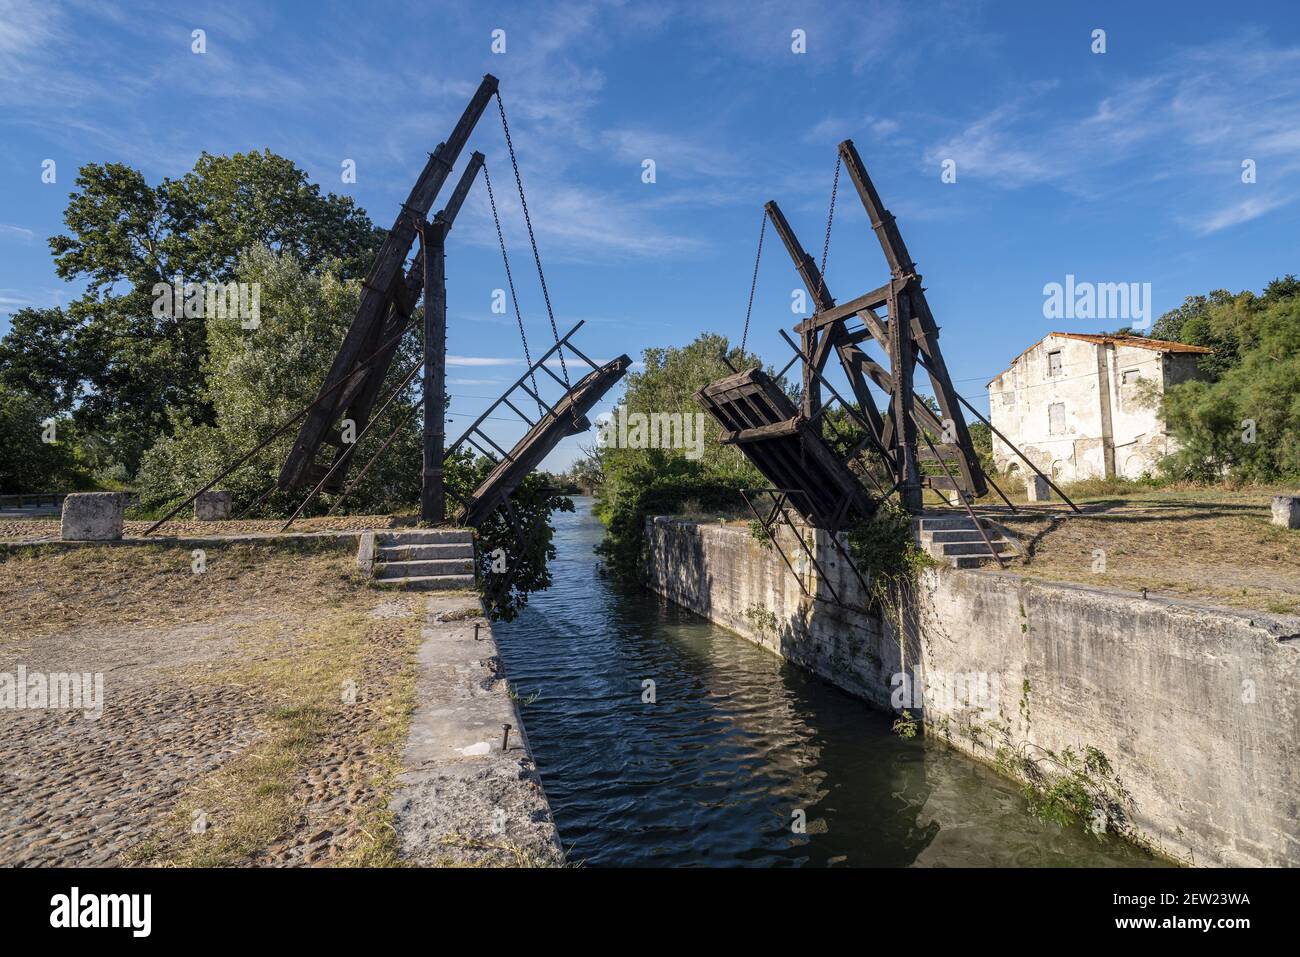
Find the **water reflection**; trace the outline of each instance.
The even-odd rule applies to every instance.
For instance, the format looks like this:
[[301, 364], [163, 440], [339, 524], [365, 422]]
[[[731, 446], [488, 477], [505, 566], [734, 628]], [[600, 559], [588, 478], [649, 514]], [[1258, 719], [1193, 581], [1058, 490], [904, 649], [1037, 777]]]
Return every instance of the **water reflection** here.
[[[523, 718], [562, 840], [572, 859], [594, 865], [1111, 866], [1155, 863], [1148, 855], [1112, 838], [1100, 842], [1079, 828], [1066, 829], [1034, 820], [1016, 786], [941, 745], [903, 739], [889, 732], [891, 719], [732, 634], [652, 595], [618, 587], [603, 577], [592, 549], [602, 533], [587, 500], [577, 498], [578, 512], [556, 515], [558, 553], [550, 591], [534, 594], [528, 608], [515, 622], [494, 626], [508, 672], [523, 700]], [[791, 832], [796, 811], [806, 818], [806, 834]], [[654, 682], [654, 703], [643, 703], [647, 680]]]

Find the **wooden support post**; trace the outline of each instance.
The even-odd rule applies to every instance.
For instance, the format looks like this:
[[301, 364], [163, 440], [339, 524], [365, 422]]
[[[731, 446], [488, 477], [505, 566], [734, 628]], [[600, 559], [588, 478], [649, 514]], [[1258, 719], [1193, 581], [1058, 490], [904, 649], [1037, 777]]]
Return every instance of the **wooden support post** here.
[[892, 410], [895, 426], [897, 442], [895, 460], [901, 504], [911, 513], [919, 514], [923, 509], [922, 492], [916, 455], [917, 433], [912, 414], [914, 357], [912, 339], [910, 335], [910, 297], [904, 293], [894, 297], [890, 304], [890, 358], [894, 379]]
[[445, 358], [446, 338], [445, 223], [436, 219], [424, 227], [425, 302], [424, 325], [424, 404], [423, 462], [421, 496], [421, 521], [441, 525], [445, 520], [445, 493], [443, 479], [443, 463], [445, 439]]
[[[317, 400], [303, 423], [298, 437], [281, 471], [279, 485], [284, 491], [303, 483], [326, 433], [353, 396], [346, 393], [333, 401], [323, 402], [342, 382], [352, 378], [375, 323], [382, 322], [391, 302], [395, 283], [400, 281], [400, 270], [415, 237], [416, 223], [426, 216], [472, 131], [498, 86], [498, 80], [488, 73], [484, 78], [448, 139], [435, 149], [384, 240], [363, 286], [358, 310], [317, 396]], [[372, 374], [382, 377], [387, 368], [376, 368]]]

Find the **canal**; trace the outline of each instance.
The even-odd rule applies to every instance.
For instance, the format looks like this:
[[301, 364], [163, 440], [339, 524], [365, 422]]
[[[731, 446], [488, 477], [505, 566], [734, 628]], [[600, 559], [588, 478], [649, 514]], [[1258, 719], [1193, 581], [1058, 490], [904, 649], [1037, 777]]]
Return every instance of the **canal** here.
[[[902, 738], [890, 732], [891, 717], [821, 682], [732, 633], [656, 597], [605, 578], [593, 549], [603, 533], [586, 498], [575, 498], [576, 513], [557, 513], [552, 589], [534, 596], [516, 621], [493, 626], [562, 841], [570, 861], [602, 866], [1140, 866], [1157, 863], [1149, 855], [1113, 837], [1097, 839], [1080, 827], [1065, 828], [1035, 819], [1016, 785], [940, 744]], [[799, 811], [806, 821], [805, 834], [791, 829]], [[654, 702], [645, 702], [645, 681], [653, 681]]]

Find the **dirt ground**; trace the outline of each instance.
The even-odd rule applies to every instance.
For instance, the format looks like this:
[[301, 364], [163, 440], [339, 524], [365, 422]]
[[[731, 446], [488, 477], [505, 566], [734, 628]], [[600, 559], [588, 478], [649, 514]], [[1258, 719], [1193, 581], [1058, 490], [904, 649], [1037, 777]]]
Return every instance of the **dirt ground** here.
[[1084, 514], [1076, 515], [1063, 504], [1024, 506], [1019, 514], [1011, 514], [1005, 507], [980, 509], [1015, 534], [1025, 547], [1027, 558], [1012, 561], [1010, 570], [1030, 577], [1082, 583], [1205, 601], [1209, 603], [1279, 614], [1300, 614], [1300, 531], [1270, 525], [1270, 498], [1279, 494], [1296, 494], [1296, 490], [1255, 487], [1233, 490], [1217, 488], [1160, 489], [1116, 495], [1072, 495]]
[[[222, 521], [196, 521], [187, 518], [169, 521], [155, 533], [153, 537], [203, 537], [237, 535], [268, 535], [279, 533], [284, 524], [284, 519], [253, 519]], [[290, 532], [359, 531], [412, 525], [415, 517], [391, 516], [347, 516], [299, 518], [290, 528]], [[27, 542], [57, 540], [60, 534], [60, 520], [56, 517], [40, 519], [0, 519], [0, 542]], [[140, 537], [154, 522], [129, 520], [124, 522], [123, 535], [128, 538]]]
[[[99, 864], [209, 865], [396, 864], [397, 846], [387, 807], [406, 735], [414, 692], [415, 658], [424, 617], [424, 596], [371, 589], [356, 571], [352, 540], [309, 539], [291, 543], [206, 546], [204, 571], [196, 573], [191, 549], [166, 544], [24, 549], [0, 557], [0, 673], [96, 672], [103, 675], [103, 716], [50, 708], [0, 709], [0, 865]], [[475, 596], [464, 595], [467, 608], [477, 610]]]

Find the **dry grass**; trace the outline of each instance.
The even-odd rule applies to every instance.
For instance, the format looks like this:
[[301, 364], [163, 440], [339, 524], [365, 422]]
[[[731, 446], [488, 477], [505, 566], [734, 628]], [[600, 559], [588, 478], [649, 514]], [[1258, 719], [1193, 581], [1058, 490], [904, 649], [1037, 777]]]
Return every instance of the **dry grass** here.
[[[234, 642], [234, 652], [222, 658], [159, 668], [156, 680], [233, 687], [255, 707], [257, 739], [188, 786], [170, 819], [138, 841], [127, 857], [128, 863], [183, 866], [300, 863], [310, 850], [310, 836], [327, 829], [335, 835], [310, 863], [380, 866], [399, 865], [397, 840], [386, 806], [398, 774], [412, 710], [424, 598], [372, 590], [356, 571], [351, 540], [320, 539], [206, 547], [206, 572], [194, 574], [191, 550], [163, 545], [28, 549], [0, 557], [0, 600], [6, 626], [0, 640], [29, 644], [107, 630], [128, 633], [127, 652], [148, 662], [151, 647], [163, 648], [177, 628], [197, 623], [215, 625]], [[190, 824], [201, 810], [211, 825], [196, 834]], [[356, 701], [347, 702], [342, 690], [347, 682], [356, 682]]]
[[[363, 784], [374, 796], [348, 808], [354, 837], [323, 863], [374, 866], [399, 865], [396, 836], [387, 809], [388, 795], [401, 768], [400, 757], [409, 724], [414, 688], [414, 654], [420, 638], [420, 617], [378, 621], [360, 608], [347, 608], [327, 613], [289, 640], [269, 629], [241, 636], [239, 656], [225, 668], [192, 677], [197, 680], [234, 684], [266, 704], [259, 726], [264, 735], [255, 745], [189, 789], [147, 863], [186, 866], [231, 866], [264, 857], [297, 829], [303, 814], [303, 773], [362, 751], [359, 770], [345, 779], [350, 788]], [[349, 705], [340, 693], [349, 680], [372, 694]], [[217, 825], [194, 834], [189, 823], [200, 810]], [[319, 820], [305, 830], [315, 830], [325, 825]]]
[[[153, 536], [160, 537], [203, 537], [241, 535], [271, 535], [280, 533], [284, 519], [250, 519], [219, 521], [196, 521], [189, 517], [179, 517], [163, 525]], [[418, 516], [388, 515], [371, 516], [357, 515], [304, 517], [294, 522], [288, 531], [295, 533], [357, 531], [412, 526], [416, 524]], [[19, 541], [58, 540], [60, 533], [60, 518], [0, 518], [0, 541]], [[129, 538], [141, 536], [154, 523], [150, 520], [126, 520], [123, 525], [123, 535]]]
[[1269, 499], [1275, 494], [1294, 494], [1294, 490], [1266, 487], [1213, 488], [1182, 486], [1163, 489], [1118, 488], [1102, 483], [1079, 483], [1065, 490], [1086, 513], [1077, 516], [1061, 504], [1009, 516], [1003, 509], [994, 516], [1019, 537], [1029, 553], [1027, 560], [1012, 564], [1012, 570], [1030, 577], [1084, 583], [1183, 598], [1279, 614], [1300, 614], [1300, 533], [1270, 525]]
[[236, 612], [246, 617], [283, 610], [287, 601], [304, 609], [336, 605], [366, 588], [352, 558], [355, 547], [353, 541], [321, 538], [282, 543], [234, 544], [204, 547], [206, 572], [195, 574], [193, 550], [160, 544], [143, 546], [31, 547], [0, 555], [0, 589], [7, 628], [1, 637], [38, 637], [92, 624], [159, 626], [213, 621]]

